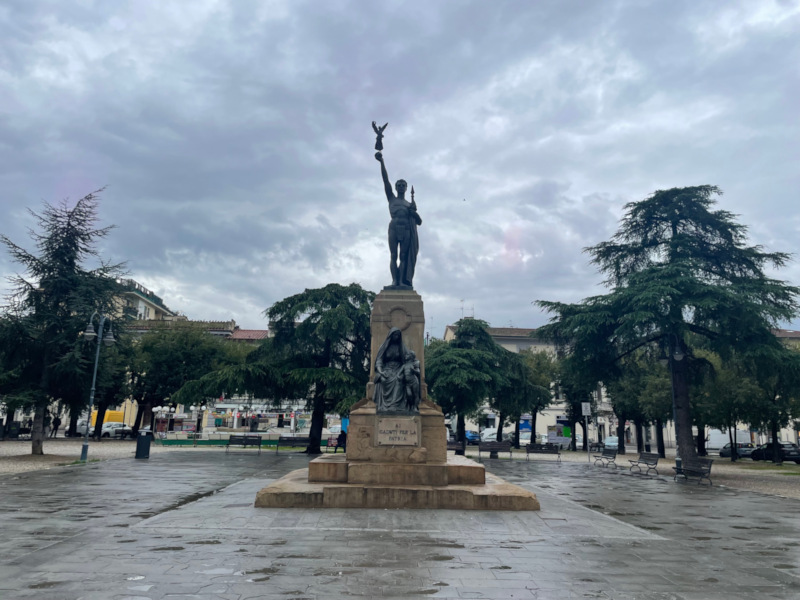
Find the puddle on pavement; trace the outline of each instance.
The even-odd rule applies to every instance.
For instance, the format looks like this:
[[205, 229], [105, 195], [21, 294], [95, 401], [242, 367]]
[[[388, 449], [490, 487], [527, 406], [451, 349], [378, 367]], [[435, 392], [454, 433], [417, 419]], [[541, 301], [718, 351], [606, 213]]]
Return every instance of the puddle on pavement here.
[[222, 544], [222, 542], [218, 540], [202, 540], [200, 541], [188, 542], [189, 544], [200, 545], [213, 545]]
[[431, 555], [433, 556], [428, 556], [424, 558], [424, 560], [441, 561], [449, 561], [454, 559], [454, 557], [453, 556], [441, 555]]
[[314, 576], [319, 576], [338, 577], [346, 575], [356, 574], [360, 572], [359, 570], [355, 569], [342, 569], [340, 570], [335, 568], [333, 569], [322, 569], [318, 570], [313, 573]]
[[65, 582], [61, 582], [55, 581], [57, 582], [42, 582], [34, 584], [27, 587], [30, 589], [47, 589], [55, 587]]
[[184, 547], [178, 546], [169, 546], [165, 547], [160, 547], [154, 548], [150, 551], [156, 552], [161, 551], [177, 551], [184, 550]]

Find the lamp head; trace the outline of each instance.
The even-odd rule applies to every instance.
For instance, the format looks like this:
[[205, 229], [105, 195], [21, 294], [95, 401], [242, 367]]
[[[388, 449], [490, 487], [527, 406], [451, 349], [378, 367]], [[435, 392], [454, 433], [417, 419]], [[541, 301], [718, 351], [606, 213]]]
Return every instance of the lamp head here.
[[108, 347], [114, 344], [116, 341], [111, 330], [111, 329], [110, 325], [108, 330], [103, 337], [103, 344]]
[[90, 341], [94, 339], [97, 335], [93, 325], [90, 320], [84, 332], [84, 338]]

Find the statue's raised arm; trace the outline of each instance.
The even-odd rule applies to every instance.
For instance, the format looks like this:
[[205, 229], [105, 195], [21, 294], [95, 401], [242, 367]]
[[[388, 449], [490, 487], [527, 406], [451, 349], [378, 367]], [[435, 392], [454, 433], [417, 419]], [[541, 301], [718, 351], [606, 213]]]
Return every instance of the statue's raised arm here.
[[389, 201], [393, 200], [395, 197], [388, 175], [383, 158], [382, 153], [380, 152], [375, 152], [375, 158], [380, 162], [381, 168], [381, 172], [387, 199]]

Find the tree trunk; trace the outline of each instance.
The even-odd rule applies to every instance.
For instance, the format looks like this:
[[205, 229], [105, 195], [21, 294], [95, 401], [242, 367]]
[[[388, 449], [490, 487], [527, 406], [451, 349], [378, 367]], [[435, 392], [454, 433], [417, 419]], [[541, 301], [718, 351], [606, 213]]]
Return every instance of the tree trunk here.
[[737, 444], [734, 440], [734, 428], [729, 427], [728, 430], [729, 437], [729, 441], [731, 448], [731, 462], [735, 462], [738, 457], [738, 451]]
[[676, 441], [677, 445], [676, 454], [684, 461], [696, 460], [697, 456], [692, 433], [692, 422], [688, 380], [688, 370], [685, 357], [683, 360], [671, 360], [675, 414]]
[[771, 423], [771, 430], [773, 450], [773, 463], [777, 465], [782, 465], [783, 462], [782, 451], [778, 437], [779, 430], [777, 421], [773, 420]]
[[14, 420], [14, 416], [17, 409], [7, 407], [7, 409], [4, 427], [4, 431], [9, 431], [10, 425]]
[[[498, 415], [498, 420], [496, 436], [496, 441], [501, 443], [503, 436], [503, 431], [505, 416], [502, 411]], [[490, 458], [495, 459], [499, 458], [498, 454], [495, 450], [490, 453]]]
[[588, 438], [588, 427], [586, 421], [580, 421], [580, 425], [582, 428], [583, 433], [582, 438], [583, 436], [582, 450], [587, 452]]
[[80, 434], [77, 430], [77, 425], [79, 417], [79, 413], [76, 409], [72, 408], [70, 411], [69, 423], [65, 435], [67, 437], [76, 437]]
[[697, 447], [697, 454], [704, 457], [708, 454], [706, 449], [705, 430], [705, 425], [701, 424], [698, 424]]
[[32, 455], [43, 455], [43, 444], [45, 436], [45, 420], [46, 406], [41, 404], [36, 407], [34, 414], [33, 422], [31, 430], [31, 439], [32, 443], [31, 452]]
[[[466, 448], [465, 425], [465, 419], [463, 415], [459, 413], [457, 416], [456, 435], [456, 439], [464, 443]], [[461, 450], [457, 450], [455, 455], [465, 455], [465, 452]]]
[[93, 437], [96, 441], [100, 441], [102, 437], [102, 428], [107, 410], [107, 404], [103, 402], [97, 404], [97, 415], [95, 421]]
[[625, 455], [625, 419], [618, 415], [617, 433], [618, 443], [618, 454]]
[[665, 458], [665, 447], [663, 431], [663, 423], [661, 419], [656, 419], [656, 429], [657, 449], [658, 453], [661, 458]]
[[325, 400], [321, 393], [315, 394], [312, 414], [311, 425], [309, 436], [309, 444], [306, 450], [307, 454], [312, 455], [321, 454], [321, 444], [322, 430], [324, 425], [325, 407]]
[[516, 419], [514, 435], [514, 447], [519, 450], [520, 447], [520, 428], [521, 414], [517, 414]]
[[536, 430], [536, 426], [537, 414], [536, 412], [532, 412], [531, 417], [531, 443], [537, 443], [538, 441]]
[[132, 433], [134, 437], [136, 437], [140, 428], [142, 427], [142, 423], [145, 419], [144, 420], [145, 413], [150, 406], [145, 406], [138, 402], [137, 403], [137, 412], [132, 429]]
[[498, 416], [498, 420], [496, 436], [496, 441], [503, 441], [503, 430], [505, 423], [505, 416], [503, 412], [500, 412]]
[[634, 425], [636, 436], [637, 452], [640, 453], [644, 452], [644, 434], [642, 422], [638, 420], [634, 420]]

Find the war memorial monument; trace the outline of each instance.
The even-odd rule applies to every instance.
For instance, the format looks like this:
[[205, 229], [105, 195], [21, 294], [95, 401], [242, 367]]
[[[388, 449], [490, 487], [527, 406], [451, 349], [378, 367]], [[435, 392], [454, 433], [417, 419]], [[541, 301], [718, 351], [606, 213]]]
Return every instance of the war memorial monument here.
[[447, 433], [441, 408], [428, 398], [425, 380], [424, 340], [424, 313], [422, 297], [412, 288], [419, 245], [417, 227], [422, 224], [411, 187], [411, 201], [406, 200], [407, 182], [400, 178], [392, 189], [383, 158], [383, 133], [388, 124], [379, 127], [373, 122], [376, 135], [375, 158], [379, 162], [391, 219], [388, 230], [391, 282], [376, 296], [371, 315], [371, 369], [365, 397], [351, 408], [346, 454], [323, 455], [311, 461], [308, 468], [296, 470], [258, 491], [254, 506], [265, 508], [402, 508], [501, 510], [539, 510], [539, 503], [535, 494], [486, 472], [483, 465], [465, 457], [447, 455]]

